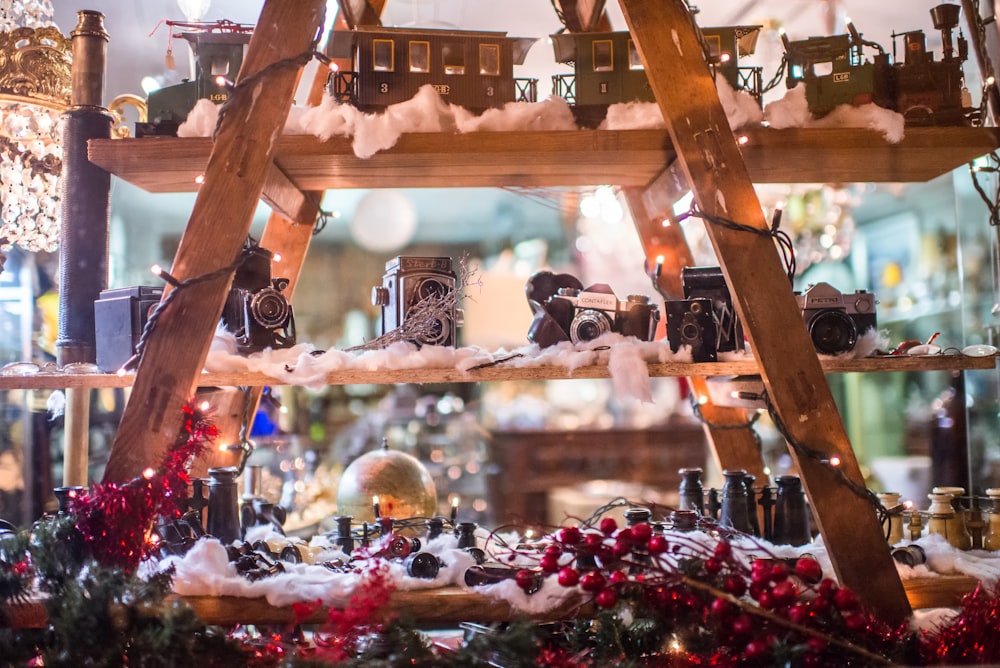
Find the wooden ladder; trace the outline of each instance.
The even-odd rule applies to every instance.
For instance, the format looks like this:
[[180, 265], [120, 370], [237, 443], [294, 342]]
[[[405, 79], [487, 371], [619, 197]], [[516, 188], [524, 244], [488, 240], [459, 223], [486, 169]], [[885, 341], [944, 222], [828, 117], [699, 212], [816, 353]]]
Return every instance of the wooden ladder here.
[[[789, 450], [799, 472], [839, 581], [855, 591], [861, 600], [889, 621], [901, 621], [911, 614], [910, 606], [872, 503], [863, 493], [865, 482], [771, 236], [705, 223], [757, 361], [767, 394], [791, 438]], [[677, 154], [676, 169], [651, 184], [645, 193], [632, 193], [630, 201], [657, 201], [673, 195], [666, 191], [680, 183], [689, 185], [700, 211], [765, 233], [769, 227], [719, 98], [697, 28], [684, 0], [619, 0]], [[665, 241], [652, 233], [661, 219], [640, 215], [638, 226], [646, 249], [661, 245], [683, 258], [688, 253], [677, 237]], [[751, 455], [745, 437], [737, 436], [718, 454], [728, 467]], [[760, 464], [744, 460], [742, 468]], [[711, 433], [718, 448], [718, 433]]]

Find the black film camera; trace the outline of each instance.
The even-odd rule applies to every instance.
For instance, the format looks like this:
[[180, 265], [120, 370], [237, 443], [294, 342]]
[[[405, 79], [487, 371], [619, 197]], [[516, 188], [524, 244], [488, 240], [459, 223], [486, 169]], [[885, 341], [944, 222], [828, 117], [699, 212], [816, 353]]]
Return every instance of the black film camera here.
[[526, 286], [526, 296], [534, 317], [528, 333], [528, 340], [545, 347], [564, 341], [576, 343], [590, 341], [607, 332], [614, 332], [648, 341], [653, 339], [660, 316], [659, 308], [645, 295], [629, 295], [625, 301], [619, 300], [607, 284], [595, 284], [584, 289], [582, 283], [572, 275], [541, 271], [530, 277]]
[[681, 272], [684, 300], [668, 300], [665, 304], [667, 316], [667, 337], [672, 351], [676, 353], [683, 344], [691, 347], [693, 362], [717, 361], [718, 353], [743, 350], [743, 330], [735, 310], [724, 275], [719, 267], [684, 267]]
[[295, 345], [295, 328], [292, 308], [282, 292], [289, 284], [288, 278], [271, 278], [271, 266], [272, 252], [257, 245], [252, 239], [248, 239], [241, 252], [240, 263], [236, 271], [222, 314], [222, 322], [226, 329], [235, 335], [238, 350], [243, 353], [257, 352], [267, 348], [286, 348]]
[[869, 330], [877, 327], [875, 294], [862, 290], [849, 294], [842, 293], [828, 283], [821, 282], [808, 286], [804, 292], [795, 294], [812, 341], [818, 353], [833, 355], [848, 352], [854, 349], [859, 337]]
[[164, 291], [163, 287], [145, 286], [129, 287], [102, 291], [94, 305], [95, 312], [96, 362], [102, 372], [114, 372], [130, 359], [134, 353], [149, 316], [161, 299]]
[[427, 334], [417, 335], [409, 340], [418, 345], [455, 346], [457, 341], [457, 328], [461, 319], [461, 311], [455, 307], [454, 299], [449, 297], [456, 290], [456, 277], [450, 257], [429, 257], [399, 256], [386, 263], [386, 271], [381, 285], [372, 288], [372, 303], [382, 309], [382, 335], [403, 326], [418, 305], [438, 307], [435, 321]]

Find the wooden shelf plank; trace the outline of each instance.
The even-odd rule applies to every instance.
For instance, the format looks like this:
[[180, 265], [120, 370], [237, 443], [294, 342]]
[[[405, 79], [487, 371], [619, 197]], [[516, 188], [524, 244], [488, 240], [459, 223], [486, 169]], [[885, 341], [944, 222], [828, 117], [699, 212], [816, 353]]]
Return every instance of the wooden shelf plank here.
[[[353, 369], [330, 372], [325, 381], [329, 385], [414, 383], [419, 384], [610, 378], [607, 365], [593, 365], [578, 367], [572, 371], [560, 366], [508, 367], [497, 366], [464, 372], [454, 368], [424, 368], [377, 370]], [[994, 369], [997, 357], [971, 357], [959, 355], [937, 355], [922, 357], [886, 356], [854, 360], [830, 359], [820, 360], [825, 373], [918, 372], [949, 370], [975, 370]], [[136, 375], [48, 373], [26, 376], [0, 376], [0, 390], [35, 390], [77, 388], [125, 388], [133, 384]], [[734, 362], [697, 363], [656, 363], [648, 365], [651, 377], [691, 376], [704, 377], [759, 374], [756, 362], [749, 360]], [[202, 374], [196, 379], [199, 386], [257, 386], [290, 384], [258, 372], [216, 372]]]
[[[428, 625], [447, 623], [474, 622], [486, 623], [508, 621], [518, 616], [508, 602], [455, 587], [447, 587], [439, 589], [393, 592], [389, 609], [401, 616]], [[326, 609], [319, 609], [306, 619], [297, 619], [291, 606], [272, 606], [263, 598], [192, 596], [177, 598], [190, 606], [205, 624], [225, 626], [248, 624], [288, 625], [298, 621], [304, 623], [321, 623], [327, 619]], [[912, 608], [957, 607], [963, 596], [975, 588], [977, 580], [969, 576], [956, 575], [909, 579], [902, 581]], [[43, 602], [33, 602], [9, 606], [4, 609], [6, 624], [13, 628], [41, 628], [47, 623], [47, 614]], [[574, 597], [561, 606], [534, 618], [540, 621], [562, 619], [591, 615], [594, 607]]]
[[[297, 188], [304, 191], [342, 188], [417, 187], [548, 187], [601, 185], [612, 179], [620, 186], [646, 186], [676, 157], [666, 130], [512, 132], [454, 134], [426, 133], [403, 135], [395, 146], [366, 160], [355, 157], [349, 138], [335, 137], [325, 142], [308, 135], [283, 135], [277, 145], [275, 163]], [[1000, 128], [941, 127], [937, 128], [909, 128], [900, 144], [890, 144], [876, 131], [848, 128], [812, 129], [785, 129], [755, 128], [742, 132], [748, 139], [742, 150], [752, 181], [761, 183], [926, 181], [960, 166], [1000, 146]], [[136, 138], [90, 141], [89, 159], [113, 174], [150, 192], [191, 192], [198, 189], [195, 179], [204, 172], [211, 146], [209, 138]]]

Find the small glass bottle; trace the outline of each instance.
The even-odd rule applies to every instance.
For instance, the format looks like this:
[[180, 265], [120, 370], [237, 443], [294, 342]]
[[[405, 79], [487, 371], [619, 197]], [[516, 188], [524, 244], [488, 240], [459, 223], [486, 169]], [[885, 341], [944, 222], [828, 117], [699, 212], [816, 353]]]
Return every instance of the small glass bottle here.
[[681, 468], [678, 472], [681, 477], [679, 488], [679, 502], [678, 509], [683, 510], [692, 510], [696, 512], [700, 515], [704, 515], [704, 491], [702, 483], [702, 479], [703, 469], [698, 467], [691, 467], [689, 468]]
[[208, 484], [207, 531], [210, 535], [218, 539], [225, 545], [240, 539], [242, 535], [241, 531], [238, 492], [236, 479], [240, 471], [235, 467], [218, 467], [208, 469], [209, 480]]
[[972, 550], [972, 536], [968, 529], [966, 521], [966, 510], [962, 498], [965, 493], [965, 488], [954, 486], [942, 487], [933, 487], [932, 493], [950, 495], [950, 504], [953, 510], [953, 516], [949, 523], [948, 538], [949, 543], [961, 550]]
[[750, 532], [753, 536], [760, 537], [761, 535], [756, 495], [756, 491], [754, 485], [756, 479], [753, 474], [747, 473], [744, 476], [744, 485], [747, 495], [747, 510], [748, 520], [751, 530]]
[[988, 508], [987, 519], [988, 524], [984, 541], [984, 549], [991, 550], [1000, 550], [1000, 488], [990, 488], [985, 490], [987, 496], [990, 500], [990, 504]]
[[652, 516], [652, 512], [649, 508], [641, 507], [631, 507], [625, 511], [624, 516], [626, 527], [631, 527], [641, 523], [650, 523]]
[[[897, 545], [903, 538], [903, 518], [902, 513], [897, 510], [894, 512], [890, 512], [887, 516], [888, 527], [887, 528], [887, 542], [891, 545]], [[888, 511], [892, 511], [898, 507], [900, 502], [901, 494], [893, 492], [885, 492], [876, 495], [883, 506]]]
[[671, 529], [680, 532], [686, 532], [693, 531], [697, 528], [697, 524], [700, 516], [695, 510], [673, 510], [670, 514]]
[[744, 469], [722, 471], [725, 480], [722, 492], [721, 507], [719, 519], [719, 526], [728, 527], [749, 534], [753, 531], [749, 521], [747, 509], [747, 494], [744, 479], [747, 473]]
[[773, 533], [773, 543], [778, 544], [784, 544], [796, 546], [806, 544], [811, 541], [810, 516], [800, 478], [795, 475], [782, 475], [775, 479], [777, 488], [775, 504], [775, 515]]

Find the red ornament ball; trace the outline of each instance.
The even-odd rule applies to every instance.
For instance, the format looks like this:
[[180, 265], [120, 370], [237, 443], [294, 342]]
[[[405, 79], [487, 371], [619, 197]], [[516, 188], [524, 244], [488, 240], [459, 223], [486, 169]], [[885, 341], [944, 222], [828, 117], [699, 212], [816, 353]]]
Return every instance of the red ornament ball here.
[[592, 592], [597, 592], [603, 589], [606, 585], [606, 578], [598, 571], [595, 570], [586, 572], [580, 579], [579, 583], [581, 588], [585, 591]]
[[611, 608], [616, 604], [618, 599], [617, 592], [612, 587], [607, 587], [598, 592], [595, 598], [595, 603], [602, 608]]
[[566, 587], [571, 587], [576, 586], [579, 582], [579, 575], [576, 569], [569, 566], [565, 566], [558, 571], [557, 580], [560, 585]]
[[725, 578], [723, 582], [723, 590], [734, 596], [739, 597], [746, 593], [747, 587], [745, 580], [741, 577], [737, 575], [730, 575]]
[[801, 604], [792, 605], [788, 610], [788, 617], [791, 622], [801, 625], [806, 623], [812, 614], [808, 605]]
[[602, 534], [609, 536], [617, 530], [618, 526], [617, 522], [614, 518], [606, 517], [601, 520], [599, 527]]
[[780, 606], [789, 605], [794, 601], [798, 594], [797, 588], [792, 581], [785, 579], [774, 585], [772, 592], [776, 604]]
[[713, 551], [715, 556], [720, 559], [724, 559], [728, 558], [731, 554], [732, 550], [730, 543], [725, 541], [721, 541], [716, 544]]
[[644, 544], [648, 542], [652, 536], [652, 528], [647, 522], [642, 522], [631, 527], [632, 540], [637, 544]]
[[567, 527], [562, 527], [557, 534], [557, 541], [566, 545], [574, 545], [580, 542], [581, 538], [581, 533], [578, 527], [569, 526]]
[[807, 582], [819, 582], [822, 577], [822, 569], [818, 561], [812, 558], [801, 558], [796, 561], [794, 570], [795, 574]]
[[549, 574], [554, 573], [559, 570], [559, 556], [555, 554], [544, 554], [539, 561], [539, 566], [543, 572]]
[[612, 584], [620, 584], [628, 581], [628, 574], [621, 570], [616, 570], [609, 574], [608, 581]]
[[712, 602], [710, 606], [711, 613], [717, 617], [722, 618], [726, 617], [732, 611], [733, 605], [728, 599], [722, 598], [715, 598]]
[[523, 590], [532, 589], [535, 584], [535, 573], [528, 569], [519, 569], [515, 575], [515, 583]]
[[747, 643], [744, 649], [744, 657], [752, 661], [758, 661], [763, 659], [769, 654], [769, 647], [766, 641], [759, 639], [753, 639]]
[[666, 552], [669, 547], [669, 543], [665, 537], [657, 535], [653, 535], [649, 540], [647, 547], [647, 551], [651, 554], [660, 554]]
[[835, 592], [833, 597], [834, 603], [839, 610], [843, 612], [850, 611], [859, 608], [859, 601], [853, 591], [844, 588], [840, 588]]
[[750, 634], [754, 628], [754, 623], [750, 616], [746, 614], [739, 614], [733, 621], [731, 627], [733, 634], [737, 636], [745, 636]]

